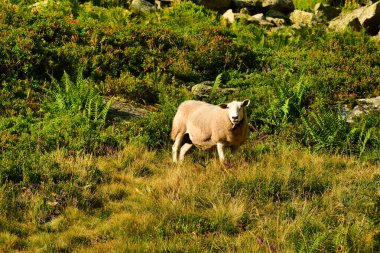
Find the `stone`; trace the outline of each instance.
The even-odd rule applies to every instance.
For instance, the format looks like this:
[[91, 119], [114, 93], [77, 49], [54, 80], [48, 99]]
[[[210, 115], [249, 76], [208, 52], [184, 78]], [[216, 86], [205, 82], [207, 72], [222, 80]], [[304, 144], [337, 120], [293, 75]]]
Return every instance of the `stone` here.
[[295, 8], [292, 0], [263, 0], [262, 5], [262, 7], [267, 9], [276, 10], [285, 13], [289, 13], [295, 10]]
[[359, 15], [359, 20], [361, 24], [367, 31], [370, 35], [375, 35], [379, 32], [380, 28], [380, 1], [377, 2], [364, 9], [360, 16]]
[[246, 8], [250, 11], [252, 12], [256, 11], [256, 12], [261, 9], [263, 9], [267, 11], [270, 10], [276, 10], [285, 13], [289, 13], [293, 11], [294, 9], [294, 5], [292, 0], [232, 0], [233, 6], [234, 6], [239, 9], [242, 8]]
[[228, 22], [232, 24], [233, 23], [235, 22], [235, 16], [232, 10], [233, 9], [230, 9], [226, 11], [222, 16], [222, 18], [223, 18], [228, 21]]
[[282, 27], [285, 23], [285, 19], [279, 18], [266, 17], [266, 19], [267, 21], [272, 23], [273, 24], [278, 27]]
[[[209, 97], [213, 88], [214, 82], [212, 81], [205, 81], [203, 82], [195, 85], [191, 88], [191, 92], [195, 97], [200, 98], [204, 98]], [[237, 88], [220, 88], [220, 86], [217, 90], [218, 93], [225, 94], [234, 92], [238, 90]]]
[[358, 103], [351, 111], [347, 110], [346, 114], [349, 116], [346, 119], [347, 122], [351, 123], [353, 122], [353, 118], [360, 116], [360, 115], [374, 111], [380, 111], [380, 96], [364, 99], [358, 99], [357, 102]]
[[299, 10], [296, 10], [290, 14], [290, 19], [292, 23], [293, 24], [301, 26], [311, 26], [316, 20], [316, 16], [312, 13]]
[[332, 20], [330, 22], [328, 28], [337, 31], [342, 31], [348, 28], [349, 26], [352, 30], [356, 31], [360, 31], [362, 28], [362, 26], [359, 20], [360, 15], [361, 15], [365, 8], [366, 7], [362, 7], [360, 8], [355, 10], [351, 12], [339, 15], [339, 16]]
[[154, 4], [150, 3], [149, 1], [143, 0], [132, 0], [131, 4], [130, 5], [130, 9], [132, 12], [139, 13], [150, 13], [155, 11], [155, 7]]
[[339, 10], [335, 8], [321, 3], [317, 3], [314, 8], [314, 13], [318, 19], [323, 19], [329, 21], [339, 16], [340, 12]]
[[232, 6], [232, 0], [192, 0], [197, 4], [202, 5], [209, 9], [210, 9], [223, 12], [231, 8]]
[[267, 11], [265, 15], [266, 17], [277, 18], [283, 19], [287, 19], [287, 16], [283, 13], [279, 11], [271, 9]]

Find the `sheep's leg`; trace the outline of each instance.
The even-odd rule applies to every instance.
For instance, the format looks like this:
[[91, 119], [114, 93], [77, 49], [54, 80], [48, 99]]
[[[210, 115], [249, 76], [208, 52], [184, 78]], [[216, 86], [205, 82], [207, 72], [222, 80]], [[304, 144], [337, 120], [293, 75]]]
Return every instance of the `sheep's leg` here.
[[233, 157], [235, 157], [239, 148], [239, 146], [231, 146], [231, 153]]
[[220, 162], [223, 163], [225, 159], [223, 148], [225, 146], [221, 143], [217, 143], [217, 150], [219, 157]]
[[180, 133], [176, 136], [176, 137], [175, 141], [172, 147], [172, 156], [173, 162], [177, 162], [177, 158], [179, 146], [180, 146], [184, 138], [184, 134]]
[[180, 151], [179, 160], [182, 161], [184, 160], [184, 156], [186, 153], [187, 152], [188, 152], [193, 145], [194, 144], [189, 143], [185, 143], [181, 148]]

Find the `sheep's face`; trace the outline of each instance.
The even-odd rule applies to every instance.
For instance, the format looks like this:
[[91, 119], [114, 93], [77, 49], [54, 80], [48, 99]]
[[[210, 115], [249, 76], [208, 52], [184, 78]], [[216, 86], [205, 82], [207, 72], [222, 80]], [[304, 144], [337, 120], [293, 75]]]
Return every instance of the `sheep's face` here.
[[222, 108], [228, 109], [228, 114], [229, 118], [233, 125], [237, 125], [243, 118], [244, 117], [244, 113], [245, 107], [249, 105], [250, 104], [250, 100], [247, 99], [241, 102], [239, 101], [234, 101], [230, 103], [226, 104], [220, 104], [219, 106]]

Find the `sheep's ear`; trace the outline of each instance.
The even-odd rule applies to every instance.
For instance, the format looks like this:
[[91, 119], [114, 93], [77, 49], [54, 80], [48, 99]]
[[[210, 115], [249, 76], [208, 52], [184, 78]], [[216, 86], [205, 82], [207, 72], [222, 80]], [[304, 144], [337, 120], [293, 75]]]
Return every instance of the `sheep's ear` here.
[[223, 108], [224, 109], [228, 108], [228, 105], [224, 103], [220, 104], [219, 103], [219, 107]]
[[250, 101], [251, 100], [247, 99], [243, 101], [242, 104], [243, 107], [247, 107], [250, 103]]

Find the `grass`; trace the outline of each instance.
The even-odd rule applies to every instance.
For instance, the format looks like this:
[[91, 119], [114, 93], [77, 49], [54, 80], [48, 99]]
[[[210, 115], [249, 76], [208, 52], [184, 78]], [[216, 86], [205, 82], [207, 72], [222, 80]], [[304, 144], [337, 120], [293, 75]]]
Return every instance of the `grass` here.
[[[321, 28], [284, 29], [277, 31], [268, 31], [252, 24], [236, 23], [230, 26], [223, 24], [219, 14], [188, 2], [145, 16], [137, 16], [125, 10], [124, 2], [108, 0], [82, 4], [62, 0], [60, 4], [45, 7], [40, 11], [29, 11], [30, 1], [3, 2], [0, 17], [3, 39], [0, 45], [0, 77], [0, 252], [200, 252], [204, 251], [243, 252], [380, 252], [380, 172], [379, 165], [380, 129], [379, 113], [375, 112], [362, 117], [349, 124], [337, 114], [337, 105], [347, 104], [354, 107], [356, 98], [376, 96], [380, 93], [379, 43], [364, 32], [347, 31], [342, 33], [327, 32]], [[171, 163], [171, 121], [180, 102], [194, 97], [189, 90], [192, 85], [205, 80], [215, 80], [214, 87], [207, 101], [215, 104], [238, 99], [252, 99], [248, 110], [249, 120], [256, 130], [236, 158], [231, 160], [232, 168], [221, 167], [214, 152], [191, 151], [182, 165]], [[127, 121], [108, 114], [111, 104], [104, 104], [103, 96], [114, 97], [121, 101], [143, 104], [154, 111], [137, 120]], [[235, 92], [223, 94], [214, 91], [216, 87], [234, 87]], [[314, 3], [310, 2], [303, 2], [305, 9], [312, 8]]]
[[[82, 177], [88, 176], [85, 168], [96, 166], [104, 177], [90, 193], [81, 197], [93, 200], [95, 195], [99, 204], [90, 207], [73, 203], [58, 208], [62, 203], [58, 200], [46, 204], [56, 206], [59, 214], [51, 213], [50, 218], [42, 222], [37, 219], [41, 214], [42, 195], [32, 195], [28, 201], [33, 202], [23, 221], [15, 221], [10, 224], [4, 219], [0, 221], [2, 250], [19, 250], [51, 252], [62, 251], [84, 252], [103, 251], [217, 251], [292, 252], [296, 251], [317, 252], [341, 251], [370, 252], [379, 247], [378, 235], [380, 231], [378, 226], [379, 184], [380, 170], [378, 166], [362, 164], [349, 157], [318, 155], [294, 145], [279, 144], [262, 151], [263, 142], [252, 139], [243, 149], [241, 158], [234, 161], [235, 167], [228, 170], [220, 166], [214, 154], [210, 154], [206, 165], [192, 161], [202, 155], [198, 152], [189, 155], [184, 164], [176, 165], [171, 162], [169, 152], [148, 151], [144, 146], [129, 145], [111, 156], [95, 157], [90, 155], [74, 158], [66, 157], [58, 151], [49, 155], [69, 173], [75, 173]], [[254, 160], [244, 159], [248, 152], [256, 152], [257, 156]], [[92, 188], [88, 184], [82, 188]]]

